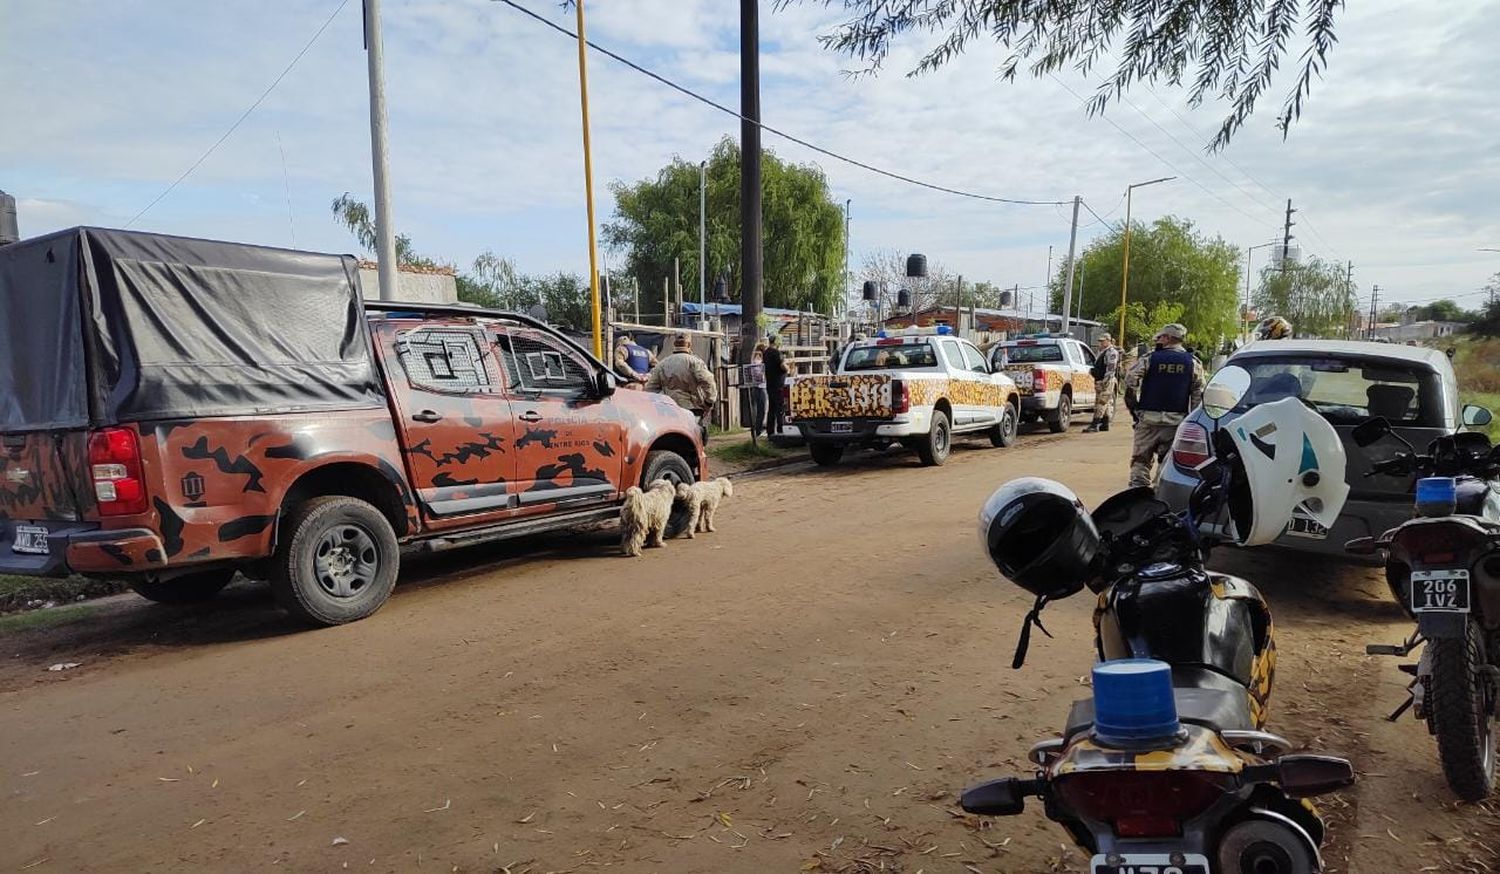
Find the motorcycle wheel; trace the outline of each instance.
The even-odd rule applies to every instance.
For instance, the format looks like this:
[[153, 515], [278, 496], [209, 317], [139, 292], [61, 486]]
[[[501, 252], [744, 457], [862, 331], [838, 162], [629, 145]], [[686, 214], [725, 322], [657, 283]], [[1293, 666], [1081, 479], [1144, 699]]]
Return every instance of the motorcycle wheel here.
[[1309, 850], [1303, 838], [1283, 824], [1262, 819], [1252, 819], [1237, 824], [1226, 832], [1219, 845], [1217, 871], [1221, 874], [1314, 874], [1321, 870], [1315, 855]]
[[1478, 801], [1488, 797], [1494, 788], [1496, 764], [1496, 744], [1494, 710], [1495, 688], [1482, 667], [1487, 664], [1483, 633], [1476, 622], [1468, 620], [1463, 637], [1431, 640], [1427, 644], [1431, 651], [1430, 716], [1445, 777], [1452, 790], [1464, 801]]

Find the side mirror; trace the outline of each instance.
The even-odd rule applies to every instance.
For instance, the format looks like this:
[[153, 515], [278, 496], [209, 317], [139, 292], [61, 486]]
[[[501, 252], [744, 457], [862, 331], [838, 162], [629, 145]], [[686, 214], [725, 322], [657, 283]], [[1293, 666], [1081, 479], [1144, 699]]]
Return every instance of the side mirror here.
[[1469, 404], [1463, 407], [1461, 413], [1462, 423], [1467, 427], [1487, 427], [1493, 420], [1493, 415], [1489, 409], [1477, 405]]
[[985, 782], [964, 790], [960, 799], [960, 805], [964, 811], [981, 816], [1009, 816], [1018, 815], [1024, 811], [1026, 795], [1037, 795], [1037, 781], [1008, 777]]
[[595, 393], [601, 398], [605, 398], [614, 394], [616, 389], [614, 377], [607, 371], [601, 370], [596, 373]]
[[1386, 418], [1377, 416], [1367, 420], [1355, 428], [1351, 434], [1357, 446], [1363, 448], [1371, 445], [1392, 432], [1392, 427]]
[[1324, 794], [1353, 785], [1355, 781], [1355, 774], [1351, 764], [1347, 760], [1331, 756], [1308, 754], [1295, 754], [1281, 757], [1277, 762], [1278, 781], [1286, 795], [1292, 798], [1305, 798]]
[[1231, 365], [1218, 370], [1205, 388], [1202, 402], [1205, 414], [1212, 420], [1218, 420], [1237, 406], [1248, 392], [1252, 381], [1250, 373], [1242, 367]]

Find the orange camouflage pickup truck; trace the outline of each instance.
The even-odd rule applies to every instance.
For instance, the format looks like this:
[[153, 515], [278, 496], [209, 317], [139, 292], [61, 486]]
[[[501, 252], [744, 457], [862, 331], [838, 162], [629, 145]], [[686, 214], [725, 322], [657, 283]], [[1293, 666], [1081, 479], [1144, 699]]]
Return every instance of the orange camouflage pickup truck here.
[[583, 524], [616, 516], [625, 488], [659, 478], [690, 482], [707, 474], [695, 418], [663, 395], [616, 390], [609, 368], [558, 332], [527, 316], [458, 306], [362, 303], [354, 258], [104, 229], [78, 228], [0, 248], [0, 574], [60, 576], [71, 573], [127, 578], [138, 593], [160, 602], [210, 599], [238, 572], [266, 580], [287, 610], [316, 625], [364, 618], [386, 601], [397, 579], [403, 543], [432, 548]]

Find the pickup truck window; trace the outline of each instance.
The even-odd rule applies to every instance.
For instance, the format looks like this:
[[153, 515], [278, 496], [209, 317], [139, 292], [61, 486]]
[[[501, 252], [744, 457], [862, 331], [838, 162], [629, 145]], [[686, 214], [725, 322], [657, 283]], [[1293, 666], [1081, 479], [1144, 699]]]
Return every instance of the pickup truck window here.
[[845, 361], [844, 371], [854, 371], [930, 367], [938, 367], [936, 349], [927, 342], [871, 346], [862, 346], [851, 349]]
[[1021, 345], [1001, 347], [1005, 362], [1012, 364], [1025, 363], [1063, 362], [1064, 358], [1061, 346], [1056, 344], [1046, 345]]
[[943, 354], [947, 361], [949, 367], [954, 370], [966, 370], [967, 366], [957, 340], [953, 339], [946, 339], [941, 341]]
[[984, 358], [978, 350], [966, 343], [961, 344], [965, 366], [968, 370], [980, 373], [989, 373], [990, 369], [986, 364]]
[[541, 334], [512, 331], [497, 334], [496, 340], [506, 372], [508, 389], [513, 392], [580, 394], [589, 390], [591, 383], [590, 373], [571, 353]]
[[490, 390], [491, 383], [475, 332], [460, 328], [421, 328], [404, 333], [398, 340], [398, 357], [409, 379], [414, 386], [429, 390], [453, 392], [476, 392]]

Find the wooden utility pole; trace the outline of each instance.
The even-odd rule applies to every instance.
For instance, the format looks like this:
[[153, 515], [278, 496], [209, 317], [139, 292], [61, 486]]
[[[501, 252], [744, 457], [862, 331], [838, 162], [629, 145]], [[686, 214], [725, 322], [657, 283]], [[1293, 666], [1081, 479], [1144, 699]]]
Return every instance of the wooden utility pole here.
[[1294, 224], [1292, 216], [1295, 211], [1292, 206], [1292, 201], [1289, 197], [1287, 203], [1284, 230], [1281, 270], [1283, 274], [1285, 274], [1290, 256], [1290, 244], [1293, 238], [1291, 229]]
[[761, 149], [759, 74], [758, 0], [740, 0], [741, 50], [741, 223], [742, 234], [741, 339], [738, 359], [741, 364], [749, 364], [759, 331], [759, 318], [762, 311], [763, 291]]

